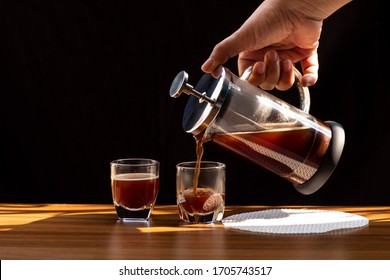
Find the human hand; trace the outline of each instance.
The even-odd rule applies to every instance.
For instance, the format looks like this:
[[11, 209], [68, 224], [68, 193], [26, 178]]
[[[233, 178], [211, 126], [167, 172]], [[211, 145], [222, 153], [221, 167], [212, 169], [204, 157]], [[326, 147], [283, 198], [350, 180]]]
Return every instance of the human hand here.
[[286, 90], [294, 84], [294, 63], [300, 63], [302, 71], [301, 85], [305, 87], [314, 85], [317, 81], [319, 64], [317, 51], [322, 28], [323, 19], [351, 0], [337, 0], [323, 7], [325, 1], [319, 2], [317, 6], [311, 1], [299, 0], [292, 1], [272, 0], [265, 0], [258, 8], [237, 31], [215, 46], [210, 56], [202, 66], [203, 71], [216, 77], [220, 75], [221, 67], [228, 60], [238, 54], [238, 67], [240, 76], [248, 66], [253, 66], [252, 73], [247, 81], [266, 90], [276, 88], [280, 90]]

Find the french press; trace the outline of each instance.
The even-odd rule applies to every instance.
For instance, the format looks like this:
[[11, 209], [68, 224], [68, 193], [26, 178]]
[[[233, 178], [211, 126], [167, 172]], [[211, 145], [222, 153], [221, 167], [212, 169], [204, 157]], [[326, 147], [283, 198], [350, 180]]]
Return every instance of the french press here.
[[170, 87], [170, 96], [176, 98], [183, 92], [190, 96], [184, 111], [182, 124], [185, 131], [201, 138], [203, 142], [211, 141], [263, 167], [292, 182], [296, 190], [304, 194], [312, 194], [324, 185], [336, 167], [341, 156], [345, 140], [344, 130], [340, 124], [332, 121], [324, 122], [312, 116], [308, 113], [310, 105], [310, 94], [307, 87], [302, 87], [299, 81], [301, 76], [298, 70], [295, 74], [295, 83], [300, 95], [300, 109], [255, 86], [246, 81], [251, 72], [250, 68], [239, 78], [228, 69], [223, 67], [220, 76], [216, 78], [209, 74], [204, 74], [195, 87], [188, 84], [188, 75], [184, 70], [177, 74]]

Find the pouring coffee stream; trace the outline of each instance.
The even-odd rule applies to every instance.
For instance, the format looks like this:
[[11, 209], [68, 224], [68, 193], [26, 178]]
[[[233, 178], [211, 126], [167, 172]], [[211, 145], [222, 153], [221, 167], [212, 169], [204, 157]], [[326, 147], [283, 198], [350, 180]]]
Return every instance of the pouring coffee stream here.
[[194, 172], [193, 189], [194, 194], [196, 195], [197, 193], [198, 184], [200, 171], [201, 164], [201, 160], [204, 152], [203, 142], [202, 137], [203, 139], [203, 135], [201, 135], [201, 137], [194, 136], [196, 143], [196, 155], [197, 157], [196, 164]]
[[[310, 105], [310, 95], [308, 89], [300, 86], [300, 73], [296, 72], [296, 86], [300, 95], [300, 109], [299, 109], [251, 84], [246, 81], [251, 69], [247, 70], [240, 79], [224, 67], [220, 76], [216, 79], [209, 74], [204, 74], [195, 87], [188, 83], [188, 74], [183, 71], [176, 75], [170, 89], [170, 96], [176, 98], [183, 92], [190, 96], [185, 109], [183, 119], [183, 127], [186, 132], [193, 134], [197, 142], [197, 159], [200, 166], [204, 142], [211, 141], [263, 167], [292, 182], [295, 188], [303, 194], [310, 194], [316, 191], [329, 179], [341, 156], [345, 140], [344, 130], [340, 124], [332, 121], [324, 122], [315, 118], [308, 113]], [[198, 183], [194, 181], [194, 190]]]

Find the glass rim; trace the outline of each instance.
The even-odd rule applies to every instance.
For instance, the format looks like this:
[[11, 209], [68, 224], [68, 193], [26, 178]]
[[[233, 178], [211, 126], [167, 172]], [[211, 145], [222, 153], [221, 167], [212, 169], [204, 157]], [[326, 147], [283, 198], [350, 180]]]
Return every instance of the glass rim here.
[[[216, 161], [201, 161], [200, 169], [204, 170], [211, 169], [225, 169], [226, 167], [226, 165], [224, 163]], [[187, 162], [183, 162], [176, 164], [176, 168], [179, 169], [195, 169], [196, 167], [197, 161], [185, 161]]]
[[153, 159], [147, 158], [122, 158], [120, 159], [112, 160], [110, 163], [110, 165], [116, 165], [121, 166], [119, 165], [126, 166], [146, 166], [159, 165], [159, 161]]

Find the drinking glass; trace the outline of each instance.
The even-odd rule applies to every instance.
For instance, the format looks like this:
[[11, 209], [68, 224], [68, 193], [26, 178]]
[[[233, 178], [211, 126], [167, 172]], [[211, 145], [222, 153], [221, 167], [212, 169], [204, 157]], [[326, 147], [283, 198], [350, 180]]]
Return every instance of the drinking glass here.
[[209, 161], [202, 161], [198, 167], [196, 161], [192, 161], [190, 162], [183, 162], [176, 165], [176, 194], [179, 217], [184, 221], [190, 223], [209, 223], [220, 222], [223, 217], [225, 206], [225, 173], [226, 167], [224, 163]]
[[127, 158], [125, 159], [119, 159], [115, 160], [110, 163], [111, 171], [111, 185], [113, 202], [116, 210], [117, 216], [120, 220], [128, 221], [135, 220], [148, 220], [152, 212], [157, 196], [159, 188], [159, 162], [153, 159], [137, 158]]

